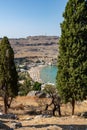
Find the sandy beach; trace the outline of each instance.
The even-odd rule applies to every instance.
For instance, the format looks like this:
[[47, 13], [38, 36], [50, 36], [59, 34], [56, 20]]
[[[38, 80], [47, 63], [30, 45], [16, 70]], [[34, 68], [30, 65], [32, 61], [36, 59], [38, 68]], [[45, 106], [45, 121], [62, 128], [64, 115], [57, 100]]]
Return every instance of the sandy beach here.
[[39, 66], [31, 67], [29, 71], [28, 71], [31, 77], [34, 81], [37, 81], [42, 83], [42, 81], [40, 77], [40, 72], [42, 68], [46, 66], [47, 65], [37, 65]]

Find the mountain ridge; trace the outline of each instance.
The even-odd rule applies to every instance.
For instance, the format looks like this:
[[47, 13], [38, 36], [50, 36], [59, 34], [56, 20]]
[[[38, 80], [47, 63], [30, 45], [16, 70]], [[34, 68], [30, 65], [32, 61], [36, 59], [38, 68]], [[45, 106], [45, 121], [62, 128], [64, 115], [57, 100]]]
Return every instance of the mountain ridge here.
[[9, 39], [9, 40], [14, 51], [14, 54], [15, 58], [26, 58], [26, 57], [35, 61], [36, 60], [40, 59], [42, 60], [49, 61], [53, 59], [57, 59], [58, 53], [58, 45], [59, 37], [57, 36], [29, 36], [25, 38], [15, 38], [15, 39], [13, 38]]

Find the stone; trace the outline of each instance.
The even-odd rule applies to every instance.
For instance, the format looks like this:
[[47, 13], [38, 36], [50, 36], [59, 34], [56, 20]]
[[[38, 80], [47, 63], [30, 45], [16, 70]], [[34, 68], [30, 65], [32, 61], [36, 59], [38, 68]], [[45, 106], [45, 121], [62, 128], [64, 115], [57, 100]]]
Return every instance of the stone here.
[[26, 95], [29, 96], [36, 96], [36, 92], [38, 91], [31, 91]]
[[38, 91], [36, 94], [37, 97], [41, 98], [45, 98], [46, 97], [46, 93], [42, 92], [43, 91]]
[[46, 130], [64, 130], [62, 128], [56, 125], [51, 125], [47, 127]]
[[47, 95], [43, 92], [41, 91], [31, 91], [26, 95], [29, 96], [36, 96], [40, 98], [45, 98], [46, 96]]
[[81, 117], [87, 118], [87, 112], [83, 112], [81, 115]]
[[13, 129], [1, 122], [0, 123], [0, 130], [13, 130]]
[[11, 127], [15, 129], [22, 127], [22, 123], [19, 122], [15, 122], [11, 124]]
[[35, 119], [40, 118], [51, 118], [52, 116], [51, 115], [44, 114], [40, 115], [35, 116], [34, 120]]
[[51, 118], [52, 116], [53, 115], [43, 114], [42, 117], [47, 118]]
[[2, 118], [5, 119], [3, 118], [8, 119], [18, 119], [17, 115], [10, 113], [8, 114], [4, 114], [0, 115], [0, 118]]
[[1, 113], [0, 111], [0, 115], [3, 115], [2, 111]]
[[28, 118], [30, 117], [26, 118], [26, 120], [32, 120], [34, 118]]
[[36, 115], [34, 119], [42, 118], [44, 116], [40, 115], [37, 115], [37, 117]]

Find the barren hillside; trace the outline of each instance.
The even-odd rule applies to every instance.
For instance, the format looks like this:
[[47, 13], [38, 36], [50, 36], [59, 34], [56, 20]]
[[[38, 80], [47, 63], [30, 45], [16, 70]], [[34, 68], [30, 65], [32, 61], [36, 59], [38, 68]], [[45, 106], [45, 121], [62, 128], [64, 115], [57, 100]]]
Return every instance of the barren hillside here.
[[26, 38], [14, 39], [10, 39], [11, 46], [13, 47], [15, 54], [15, 58], [22, 58], [26, 57], [31, 58], [44, 58], [42, 59], [47, 58], [57, 58], [58, 52], [58, 43], [59, 37], [55, 36], [30, 36]]

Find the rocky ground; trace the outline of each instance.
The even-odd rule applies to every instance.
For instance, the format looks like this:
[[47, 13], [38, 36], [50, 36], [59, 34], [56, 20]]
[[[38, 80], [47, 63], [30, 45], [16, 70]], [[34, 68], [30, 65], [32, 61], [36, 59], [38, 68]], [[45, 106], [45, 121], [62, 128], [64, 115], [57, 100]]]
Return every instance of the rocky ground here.
[[64, 105], [64, 103], [61, 107], [62, 115], [62, 117], [56, 116], [57, 117], [53, 117], [51, 113], [47, 114], [48, 113], [40, 113], [40, 109], [41, 111], [42, 107], [38, 107], [40, 104], [41, 101], [45, 102], [49, 100], [50, 99], [39, 99], [35, 97], [31, 97], [27, 96], [25, 97], [17, 97], [12, 103], [12, 105], [8, 112], [9, 113], [13, 113], [11, 114], [5, 115], [1, 115], [3, 107], [3, 102], [1, 98], [0, 99], [0, 107], [1, 111], [0, 116], [0, 130], [12, 130], [11, 128], [15, 129], [14, 130], [18, 129], [16, 130], [87, 130], [87, 118], [84, 118], [83, 113], [87, 111], [87, 101], [77, 103], [76, 105], [75, 114], [74, 116], [71, 116], [71, 108], [70, 104]]

